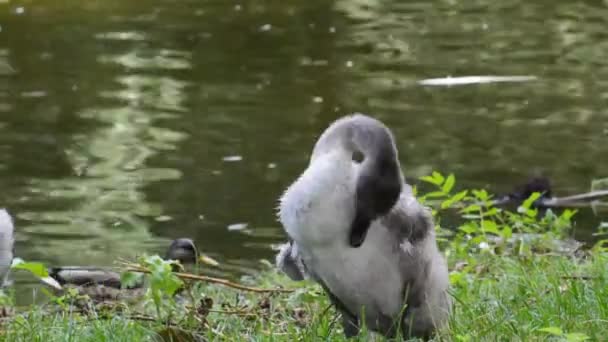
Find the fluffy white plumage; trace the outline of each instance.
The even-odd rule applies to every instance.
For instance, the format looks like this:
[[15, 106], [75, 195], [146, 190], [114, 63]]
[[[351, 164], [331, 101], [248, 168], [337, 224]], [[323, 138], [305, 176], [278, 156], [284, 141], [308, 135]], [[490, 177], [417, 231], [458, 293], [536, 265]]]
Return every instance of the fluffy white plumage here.
[[[322, 284], [328, 293], [342, 308], [343, 315], [358, 317], [364, 309], [367, 328], [392, 336], [405, 305], [409, 307], [404, 319], [412, 335], [425, 336], [445, 323], [449, 313], [450, 301], [447, 294], [448, 276], [446, 262], [436, 246], [433, 221], [430, 214], [414, 197], [409, 186], [404, 183], [397, 201], [389, 212], [373, 220], [361, 246], [354, 248], [349, 243], [349, 235], [356, 212], [357, 183], [364, 167], [369, 167], [370, 161], [354, 163], [352, 146], [383, 141], [371, 134], [391, 134], [380, 122], [363, 115], [354, 115], [340, 119], [332, 124], [323, 134], [315, 146], [309, 166], [285, 192], [280, 201], [279, 219], [292, 242], [284, 245], [277, 256], [277, 266], [294, 279], [301, 279], [309, 276]], [[368, 158], [374, 153], [374, 146], [367, 146]], [[362, 136], [362, 141], [350, 141]], [[400, 182], [404, 180], [399, 169]], [[351, 130], [364, 130], [360, 134]], [[303, 266], [294, 268], [299, 263]]]

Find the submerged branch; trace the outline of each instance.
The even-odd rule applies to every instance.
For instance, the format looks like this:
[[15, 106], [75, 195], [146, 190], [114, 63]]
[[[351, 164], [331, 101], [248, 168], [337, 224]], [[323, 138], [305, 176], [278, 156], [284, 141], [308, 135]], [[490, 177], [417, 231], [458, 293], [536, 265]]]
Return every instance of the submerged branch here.
[[543, 205], [551, 207], [552, 206], [556, 207], [560, 206], [564, 206], [566, 207], [575, 204], [586, 204], [588, 205], [594, 201], [599, 200], [603, 198], [608, 198], [608, 190], [598, 190], [586, 193], [573, 195], [562, 197], [558, 197], [547, 199], [541, 202]]
[[[534, 202], [534, 206], [541, 208], [581, 208], [590, 207], [596, 205], [603, 206], [608, 205], [598, 201], [605, 198], [608, 198], [608, 190], [600, 190], [585, 193], [561, 197], [540, 198]], [[522, 205], [521, 204], [524, 200], [505, 196], [502, 198], [494, 199], [489, 202], [490, 205], [495, 206]], [[455, 209], [463, 209], [470, 205], [486, 205], [485, 203], [473, 201], [464, 201], [461, 203], [454, 203], [451, 207]], [[428, 199], [425, 201], [430, 205], [439, 205], [444, 201], [440, 200]]]

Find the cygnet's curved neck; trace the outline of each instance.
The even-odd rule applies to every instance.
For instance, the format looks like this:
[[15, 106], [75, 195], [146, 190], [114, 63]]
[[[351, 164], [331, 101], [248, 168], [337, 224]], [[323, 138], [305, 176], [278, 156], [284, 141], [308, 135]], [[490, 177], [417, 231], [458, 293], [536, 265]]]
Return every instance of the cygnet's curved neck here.
[[373, 220], [388, 213], [398, 200], [404, 182], [398, 159], [398, 154], [391, 131], [378, 120], [361, 114], [356, 114], [337, 120], [327, 129], [320, 138], [313, 151], [312, 160], [322, 153], [340, 146], [352, 155], [353, 162], [361, 164], [357, 178], [356, 188], [355, 215], [351, 224], [351, 229], [349, 238], [351, 246], [356, 247], [360, 246], [363, 242], [370, 225]]

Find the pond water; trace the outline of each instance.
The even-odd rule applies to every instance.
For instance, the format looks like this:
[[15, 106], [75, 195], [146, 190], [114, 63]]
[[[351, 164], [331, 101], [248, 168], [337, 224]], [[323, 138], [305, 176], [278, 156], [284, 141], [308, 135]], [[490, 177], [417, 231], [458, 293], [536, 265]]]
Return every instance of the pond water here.
[[[278, 196], [305, 166], [316, 137], [336, 117], [355, 111], [373, 114], [391, 127], [396, 135], [407, 178], [411, 181], [434, 170], [455, 173], [459, 187], [486, 187], [495, 193], [509, 190], [533, 172], [543, 171], [552, 179], [557, 195], [588, 191], [592, 179], [608, 176], [608, 30], [608, 1], [430, 1], [296, 0], [264, 1], [69, 0], [37, 1], [0, 0], [0, 207], [7, 207], [16, 218], [18, 256], [55, 265], [110, 265], [118, 258], [160, 252], [176, 237], [192, 237], [203, 251], [220, 261], [228, 277], [256, 271], [260, 259], [273, 257], [271, 246], [285, 238], [274, 216]], [[419, 79], [471, 75], [534, 75], [536, 81], [439, 87], [419, 85]], [[600, 220], [587, 212], [581, 216], [576, 229], [589, 235]]]

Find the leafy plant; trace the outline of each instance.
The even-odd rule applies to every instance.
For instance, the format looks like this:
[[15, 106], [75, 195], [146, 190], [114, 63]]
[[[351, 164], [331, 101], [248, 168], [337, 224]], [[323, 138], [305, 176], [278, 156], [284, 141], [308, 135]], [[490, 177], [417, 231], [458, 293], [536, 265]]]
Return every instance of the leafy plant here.
[[20, 258], [14, 258], [12, 262], [11, 269], [16, 270], [23, 270], [28, 272], [47, 284], [58, 290], [62, 289], [61, 285], [54, 279], [49, 276], [48, 270], [45, 265], [39, 262], [27, 262]]
[[[528, 256], [537, 251], [551, 251], [555, 246], [554, 241], [564, 237], [571, 226], [571, 220], [577, 211], [565, 210], [558, 215], [549, 209], [542, 213], [532, 205], [542, 194], [534, 193], [520, 204], [514, 212], [496, 206], [493, 196], [484, 189], [476, 189], [455, 191], [456, 180], [453, 174], [445, 175], [435, 171], [430, 175], [419, 178], [431, 186], [431, 190], [418, 198], [422, 203], [431, 207], [440, 235], [446, 235], [450, 238], [441, 240], [445, 245], [446, 253], [452, 265], [451, 280], [454, 284], [466, 285], [473, 275], [483, 269], [480, 265], [483, 261], [483, 254], [490, 254]], [[452, 214], [460, 216], [453, 227], [443, 227], [441, 219]]]
[[[152, 256], [146, 256], [141, 258], [140, 263], [150, 270], [148, 277], [149, 281], [149, 287], [146, 293], [147, 297], [152, 299], [155, 306], [157, 317], [160, 320], [168, 319], [176, 308], [176, 304], [173, 297], [176, 293], [183, 285], [183, 281], [172, 272], [175, 261], [168, 261], [163, 259], [157, 255]], [[127, 274], [122, 277], [128, 281], [133, 280], [133, 276]]]

